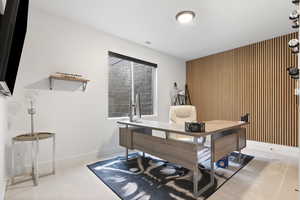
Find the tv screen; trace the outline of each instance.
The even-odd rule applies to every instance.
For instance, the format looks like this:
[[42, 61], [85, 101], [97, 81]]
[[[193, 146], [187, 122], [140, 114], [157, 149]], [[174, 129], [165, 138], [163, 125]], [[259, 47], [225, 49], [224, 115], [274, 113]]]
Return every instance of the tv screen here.
[[8, 0], [7, 3], [4, 14], [0, 17], [0, 92], [5, 95], [12, 95], [13, 93], [15, 83], [19, 65], [20, 59], [22, 54], [23, 46], [26, 34], [27, 28], [28, 12], [29, 0]]

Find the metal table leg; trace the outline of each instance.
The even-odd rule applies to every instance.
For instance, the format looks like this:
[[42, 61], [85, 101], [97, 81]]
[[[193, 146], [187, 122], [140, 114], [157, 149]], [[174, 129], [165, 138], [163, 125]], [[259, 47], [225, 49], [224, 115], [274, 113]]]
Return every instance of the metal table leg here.
[[56, 141], [55, 134], [53, 134], [53, 139], [52, 137], [53, 141], [53, 150], [52, 148], [53, 152], [52, 151], [53, 155], [51, 156], [53, 156], [53, 160], [52, 164], [53, 172], [51, 173], [55, 174], [55, 159], [56, 145]]
[[[199, 190], [198, 190], [199, 172], [198, 166], [198, 162], [194, 170], [193, 180], [194, 190], [194, 195], [195, 197], [199, 197], [201, 195], [211, 187], [214, 185], [215, 174], [214, 169], [214, 160], [213, 156], [214, 154], [213, 137], [211, 140], [211, 151], [210, 170], [210, 182], [204, 187]], [[198, 144], [199, 146], [198, 140], [194, 138], [194, 143]], [[197, 155], [197, 160], [198, 160], [198, 156]]]
[[[196, 179], [194, 178], [194, 194], [197, 198], [198, 197], [214, 185], [214, 180], [215, 176], [214, 169], [214, 163], [215, 162], [211, 161], [210, 177], [210, 181], [205, 187], [201, 188], [202, 189], [198, 191], [198, 179]], [[196, 184], [195, 182], [196, 180], [197, 182]]]
[[125, 157], [126, 157], [126, 161], [128, 161], [128, 148], [126, 148]]
[[[126, 161], [128, 161], [128, 148], [126, 148], [125, 155]], [[129, 127], [127, 124], [126, 127], [127, 131]]]
[[12, 139], [12, 143], [11, 154], [11, 162], [12, 166], [11, 177], [11, 184], [14, 185], [15, 183], [15, 155], [14, 157], [15, 151], [15, 143], [14, 139]]
[[241, 164], [242, 164], [241, 161], [242, 154], [240, 149], [238, 152], [238, 163]]
[[34, 169], [35, 167], [34, 176], [34, 181], [36, 186], [38, 185], [39, 181], [39, 166], [38, 162], [39, 150], [39, 141], [38, 136], [35, 142], [36, 146], [35, 151], [35, 165]]
[[196, 166], [195, 167], [193, 174], [193, 187], [194, 195], [196, 196], [198, 193], [198, 186], [199, 176], [199, 172], [198, 165]]
[[37, 185], [35, 177], [35, 158], [36, 156], [34, 143], [36, 142], [32, 141], [31, 142], [31, 173], [32, 179], [34, 183], [34, 185]]

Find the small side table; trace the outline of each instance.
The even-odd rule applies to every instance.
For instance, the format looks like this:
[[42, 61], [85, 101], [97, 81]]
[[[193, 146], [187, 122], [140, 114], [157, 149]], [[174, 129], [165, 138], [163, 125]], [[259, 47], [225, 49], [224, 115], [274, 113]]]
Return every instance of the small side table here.
[[[41, 177], [49, 175], [54, 175], [55, 173], [55, 148], [56, 144], [55, 137], [55, 133], [41, 132], [37, 132], [39, 133], [35, 133], [31, 134], [31, 133], [15, 136], [17, 137], [12, 138], [12, 172], [11, 183], [12, 185], [17, 184], [15, 181], [16, 176], [15, 175], [15, 159], [14, 161], [15, 144], [18, 142], [32, 142], [32, 156], [31, 154], [32, 162], [32, 171], [31, 175], [35, 185], [38, 185], [38, 181], [39, 177]], [[52, 143], [53, 141], [52, 148], [52, 172], [48, 174], [44, 175], [39, 175], [38, 168], [38, 164], [39, 144], [39, 140], [42, 140], [49, 139], [52, 138]], [[36, 144], [36, 148], [34, 148], [34, 143]], [[28, 181], [26, 180], [22, 180], [24, 181], [19, 181], [21, 182]], [[36, 155], [34, 157], [33, 153], [34, 154]], [[31, 179], [32, 178], [28, 179], [31, 180]]]

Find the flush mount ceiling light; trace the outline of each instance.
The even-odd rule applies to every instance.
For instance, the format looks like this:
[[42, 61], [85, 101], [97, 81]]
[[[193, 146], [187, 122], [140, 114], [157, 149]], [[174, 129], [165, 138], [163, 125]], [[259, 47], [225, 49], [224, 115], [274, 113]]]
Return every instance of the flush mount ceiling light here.
[[196, 15], [195, 14], [193, 11], [181, 11], [183, 12], [179, 12], [176, 16], [176, 20], [180, 23], [184, 24], [189, 23], [194, 19]]

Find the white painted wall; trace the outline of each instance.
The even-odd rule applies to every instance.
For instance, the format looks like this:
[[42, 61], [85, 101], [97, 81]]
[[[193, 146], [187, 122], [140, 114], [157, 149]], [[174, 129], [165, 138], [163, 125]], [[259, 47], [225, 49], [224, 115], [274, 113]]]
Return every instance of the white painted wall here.
[[3, 14], [5, 9], [6, 1], [7, 0], [0, 0], [0, 13]]
[[0, 95], [0, 200], [3, 200], [4, 198], [6, 183], [6, 154], [5, 156], [7, 141], [6, 143], [7, 133], [7, 117], [6, 102], [5, 97], [4, 97]]
[[[13, 98], [9, 100], [10, 126], [11, 137], [30, 130], [30, 120], [26, 110], [28, 105], [24, 97], [27, 89], [37, 89], [39, 94], [37, 98], [37, 114], [35, 118], [37, 131], [48, 131], [57, 133], [57, 159], [61, 160], [92, 153], [96, 153], [101, 155], [114, 153], [122, 150], [118, 146], [118, 133], [116, 121], [107, 119], [108, 113], [108, 64], [107, 51], [112, 51], [156, 63], [158, 64], [157, 84], [158, 92], [158, 120], [168, 121], [169, 97], [169, 92], [173, 82], [177, 81], [181, 87], [185, 82], [185, 62], [178, 59], [136, 44], [109, 35], [95, 30], [87, 26], [78, 24], [67, 19], [50, 15], [31, 8], [30, 12], [28, 32], [18, 74]], [[86, 92], [82, 92], [76, 83], [58, 81], [54, 83], [54, 90], [50, 92], [48, 76], [56, 72], [64, 72], [81, 74], [91, 80], [87, 87]], [[48, 143], [41, 145], [42, 154], [41, 159], [45, 161], [51, 160], [50, 147]], [[20, 152], [17, 157], [20, 163], [24, 153]]]

